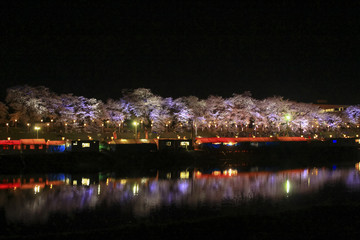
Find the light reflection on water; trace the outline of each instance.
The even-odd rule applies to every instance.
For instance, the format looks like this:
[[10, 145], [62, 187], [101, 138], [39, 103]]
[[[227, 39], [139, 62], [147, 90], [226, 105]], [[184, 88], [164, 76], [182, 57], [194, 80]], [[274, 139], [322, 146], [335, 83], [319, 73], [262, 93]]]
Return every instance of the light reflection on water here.
[[34, 183], [25, 188], [13, 187], [6, 189], [0, 190], [0, 208], [4, 209], [6, 219], [10, 222], [46, 222], [50, 215], [54, 213], [68, 214], [86, 209], [93, 209], [99, 206], [120, 206], [131, 210], [133, 215], [137, 217], [147, 217], [153, 209], [174, 205], [178, 207], [186, 206], [195, 208], [200, 206], [215, 207], [220, 207], [223, 202], [227, 201], [236, 206], [260, 197], [267, 199], [280, 199], [293, 194], [304, 194], [316, 192], [326, 184], [342, 182], [351, 191], [360, 191], [360, 178], [359, 171], [355, 169], [332, 170], [326, 169], [301, 169], [277, 172], [259, 172], [239, 173], [235, 176], [213, 175], [195, 175], [193, 179], [164, 180], [153, 178], [121, 179], [109, 178], [96, 184], [91, 184], [87, 186], [71, 185], [66, 181], [45, 182], [44, 184]]

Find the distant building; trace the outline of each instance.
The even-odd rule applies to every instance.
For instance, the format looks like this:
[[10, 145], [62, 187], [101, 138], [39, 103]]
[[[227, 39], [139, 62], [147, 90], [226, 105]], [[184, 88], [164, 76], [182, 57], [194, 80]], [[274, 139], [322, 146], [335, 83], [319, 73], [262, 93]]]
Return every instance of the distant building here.
[[99, 141], [93, 140], [78, 140], [76, 141], [72, 141], [71, 144], [71, 151], [74, 152], [99, 152]]
[[16, 153], [20, 152], [21, 148], [20, 140], [0, 140], [0, 153], [7, 153], [5, 154], [12, 153]]
[[317, 101], [314, 105], [318, 106], [321, 110], [320, 109], [321, 113], [328, 112], [332, 113], [341, 112], [345, 110], [348, 106], [349, 105], [342, 105], [328, 104], [327, 100], [320, 99], [322, 100], [317, 100]]
[[109, 142], [110, 150], [114, 152], [122, 153], [135, 152], [153, 152], [157, 150], [157, 146], [154, 140], [152, 139], [115, 139]]
[[66, 148], [66, 142], [64, 141], [52, 141], [48, 140], [47, 143], [47, 152], [52, 153], [60, 152], [64, 152]]
[[188, 139], [180, 139], [171, 138], [167, 139], [155, 139], [159, 151], [174, 151], [189, 150], [193, 149], [192, 142], [192, 140]]
[[324, 104], [315, 104], [315, 105], [320, 107], [322, 113], [323, 112], [341, 112], [345, 110], [348, 106], [349, 105], [340, 105]]
[[46, 144], [45, 139], [20, 139], [21, 149], [23, 153], [33, 153], [42, 152], [46, 152]]

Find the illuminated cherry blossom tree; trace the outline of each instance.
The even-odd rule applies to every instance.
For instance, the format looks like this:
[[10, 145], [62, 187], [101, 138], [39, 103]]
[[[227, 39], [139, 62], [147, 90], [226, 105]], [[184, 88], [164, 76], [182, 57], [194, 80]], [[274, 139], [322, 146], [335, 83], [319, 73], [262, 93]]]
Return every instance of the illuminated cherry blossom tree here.
[[52, 93], [49, 89], [42, 86], [36, 87], [32, 87], [25, 85], [7, 89], [6, 102], [13, 112], [14, 113], [10, 114], [11, 120], [16, 120], [23, 123], [38, 121], [43, 117], [47, 117], [55, 113], [55, 112], [51, 105], [52, 101], [57, 98], [56, 94]]
[[152, 109], [150, 115], [150, 119], [152, 123], [151, 126], [151, 130], [154, 132], [158, 133], [162, 133], [170, 130], [174, 124], [173, 120], [173, 114], [171, 114], [173, 103], [173, 102], [172, 98], [167, 98], [165, 99], [161, 99], [161, 104], [158, 106]]
[[345, 110], [345, 114], [347, 118], [348, 118], [350, 123], [358, 125], [360, 122], [360, 105], [352, 105], [354, 106], [350, 106]]
[[225, 101], [222, 97], [216, 96], [209, 96], [205, 101], [204, 117], [206, 121], [207, 125], [207, 128], [210, 130], [216, 131], [216, 132], [225, 127], [227, 121], [226, 106]]
[[101, 100], [68, 94], [59, 95], [42, 86], [34, 87], [25, 85], [7, 89], [6, 104], [0, 102], [0, 123], [8, 119], [25, 124], [29, 122], [49, 121], [50, 119], [64, 127], [65, 126], [75, 130], [98, 131], [101, 126], [113, 128], [120, 126], [127, 120], [136, 120], [140, 125], [139, 130], [159, 134], [169, 131], [180, 132], [192, 130], [196, 137], [199, 128], [224, 135], [253, 134], [262, 133], [267, 134], [308, 134], [326, 130], [334, 131], [347, 123], [354, 125], [359, 125], [360, 119], [360, 105], [350, 106], [342, 113], [330, 113], [322, 111], [315, 105], [287, 100], [280, 97], [272, 97], [261, 100], [254, 99], [249, 92], [234, 95], [228, 98], [212, 95], [205, 99], [200, 99], [194, 96], [187, 96], [174, 99], [161, 97], [152, 93], [150, 89], [142, 88], [123, 91], [123, 96], [117, 100], [110, 99], [104, 104]]
[[131, 90], [127, 90], [123, 91], [123, 98], [129, 105], [129, 109], [130, 111], [138, 121], [143, 121], [144, 124], [149, 126], [151, 123], [151, 112], [157, 109], [160, 109], [162, 104], [162, 98], [152, 93], [150, 89], [140, 88], [139, 89]]
[[172, 104], [173, 113], [175, 122], [175, 128], [177, 131], [190, 130], [192, 125], [192, 112], [188, 105], [187, 104], [187, 100], [186, 102], [185, 98], [181, 97], [174, 100]]
[[187, 110], [186, 114], [188, 121], [189, 122], [186, 122], [190, 128], [194, 130], [194, 133], [196, 137], [197, 135], [197, 131], [199, 127], [202, 128], [206, 127], [206, 121], [204, 116], [205, 114], [206, 104], [205, 100], [201, 100], [194, 96], [189, 96], [187, 97], [183, 97], [181, 101], [185, 104]]

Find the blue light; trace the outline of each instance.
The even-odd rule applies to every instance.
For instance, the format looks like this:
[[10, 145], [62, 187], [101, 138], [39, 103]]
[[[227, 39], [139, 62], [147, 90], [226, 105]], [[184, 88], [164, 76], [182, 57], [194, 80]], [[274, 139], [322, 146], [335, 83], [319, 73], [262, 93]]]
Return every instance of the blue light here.
[[337, 140], [332, 140], [333, 143], [337, 143]]

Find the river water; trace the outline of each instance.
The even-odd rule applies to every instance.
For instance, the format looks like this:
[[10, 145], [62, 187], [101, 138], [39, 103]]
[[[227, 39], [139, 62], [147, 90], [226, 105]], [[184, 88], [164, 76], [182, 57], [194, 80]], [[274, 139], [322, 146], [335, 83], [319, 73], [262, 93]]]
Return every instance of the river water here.
[[13, 230], [13, 226], [28, 228], [34, 226], [47, 226], [53, 224], [58, 225], [65, 222], [67, 226], [101, 225], [128, 224], [143, 219], [149, 219], [160, 218], [165, 221], [188, 218], [194, 214], [208, 217], [226, 211], [248, 211], [252, 208], [254, 212], [260, 209], [265, 210], [264, 203], [271, 202], [272, 205], [287, 207], [292, 204], [320, 204], [330, 198], [341, 200], [343, 196], [339, 196], [338, 192], [345, 193], [346, 197], [358, 195], [360, 191], [360, 176], [359, 165], [352, 168], [338, 169], [321, 168], [293, 169], [274, 172], [268, 171], [239, 172], [235, 169], [224, 171], [215, 171], [207, 173], [180, 171], [176, 174], [165, 173], [163, 180], [158, 174], [152, 177], [132, 178], [118, 178], [110, 174], [86, 175], [73, 176], [65, 174], [50, 174], [34, 176], [20, 175], [16, 176], [4, 175], [0, 176], [2, 180], [0, 195], [0, 204], [2, 225], [7, 227], [7, 236]]

